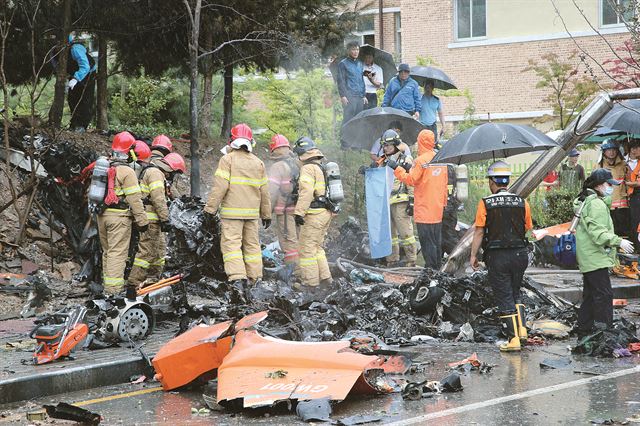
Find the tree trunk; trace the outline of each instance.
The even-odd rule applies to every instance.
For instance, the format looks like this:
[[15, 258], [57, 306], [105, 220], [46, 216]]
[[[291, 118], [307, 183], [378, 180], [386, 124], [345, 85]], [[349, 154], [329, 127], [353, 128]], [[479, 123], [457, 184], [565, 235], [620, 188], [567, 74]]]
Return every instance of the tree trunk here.
[[211, 134], [212, 116], [212, 90], [213, 72], [212, 67], [207, 67], [203, 76], [203, 95], [201, 107], [202, 109], [200, 128], [202, 137], [209, 138]]
[[233, 118], [233, 65], [226, 65], [224, 68], [224, 90], [222, 123], [220, 136], [226, 139], [229, 135], [231, 130]]
[[57, 60], [56, 79], [54, 97], [49, 113], [49, 124], [56, 128], [60, 128], [63, 114], [65, 97], [65, 90], [67, 79], [67, 71], [68, 45], [67, 38], [70, 33], [71, 27], [71, 0], [64, 0], [63, 21], [63, 25], [62, 30], [58, 36], [59, 47], [58, 51]]
[[190, 182], [191, 196], [200, 196], [200, 176], [198, 136], [199, 136], [198, 121], [198, 66], [199, 44], [200, 15], [201, 11], [202, 0], [196, 0], [195, 8], [191, 9], [188, 0], [184, 0], [191, 15], [191, 24], [190, 56], [189, 60], [190, 72], [190, 145], [191, 165]]
[[[205, 59], [203, 66], [203, 94], [201, 108], [200, 135], [205, 138], [209, 138], [211, 134], [212, 116], [212, 92], [213, 70], [212, 58], [210, 56]], [[204, 35], [204, 51], [211, 51], [213, 48], [213, 32], [208, 24], [204, 26], [205, 37]]]
[[107, 130], [109, 126], [108, 121], [108, 93], [107, 89], [108, 77], [107, 50], [107, 39], [103, 34], [98, 37], [98, 56], [97, 79], [97, 118], [96, 116], [97, 129], [102, 131]]

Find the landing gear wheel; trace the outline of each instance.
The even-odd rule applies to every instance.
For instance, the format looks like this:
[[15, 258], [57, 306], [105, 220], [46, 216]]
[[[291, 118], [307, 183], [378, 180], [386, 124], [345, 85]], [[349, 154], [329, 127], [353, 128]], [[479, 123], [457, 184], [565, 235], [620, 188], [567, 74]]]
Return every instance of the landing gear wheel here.
[[148, 334], [150, 321], [148, 317], [142, 309], [136, 308], [132, 308], [125, 312], [121, 318], [118, 327], [118, 334], [121, 340], [126, 342], [130, 339], [135, 341], [142, 339]]
[[431, 287], [424, 285], [422, 286], [416, 286], [410, 296], [410, 306], [413, 311], [418, 314], [427, 314], [434, 311], [438, 302], [440, 301], [445, 294], [445, 291], [441, 288], [435, 286]]

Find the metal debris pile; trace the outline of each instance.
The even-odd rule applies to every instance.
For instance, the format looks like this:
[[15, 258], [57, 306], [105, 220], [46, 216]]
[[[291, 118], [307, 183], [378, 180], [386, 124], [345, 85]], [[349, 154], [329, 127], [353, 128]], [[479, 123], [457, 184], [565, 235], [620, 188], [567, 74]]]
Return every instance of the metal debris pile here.
[[[411, 285], [400, 286], [386, 283], [359, 284], [344, 278], [336, 279], [331, 287], [317, 291], [311, 295], [296, 290], [287, 282], [273, 280], [260, 282], [251, 288], [237, 289], [229, 284], [204, 278], [188, 287], [189, 294], [196, 294], [209, 301], [198, 305], [191, 304], [186, 312], [190, 318], [234, 319], [262, 309], [270, 310], [269, 318], [261, 324], [261, 328], [268, 333], [288, 340], [323, 341], [339, 339], [351, 332], [358, 331], [378, 337], [388, 344], [410, 344], [413, 336], [428, 336], [445, 339], [484, 342], [493, 342], [501, 337], [501, 330], [492, 300], [491, 288], [486, 281], [486, 274], [478, 273], [469, 277], [455, 278], [446, 274], [427, 271]], [[573, 305], [548, 293], [538, 283], [526, 277], [522, 292], [522, 300], [528, 308], [528, 320], [547, 318], [573, 324], [576, 316]], [[425, 289], [436, 299], [421, 305], [416, 302], [416, 296]]]

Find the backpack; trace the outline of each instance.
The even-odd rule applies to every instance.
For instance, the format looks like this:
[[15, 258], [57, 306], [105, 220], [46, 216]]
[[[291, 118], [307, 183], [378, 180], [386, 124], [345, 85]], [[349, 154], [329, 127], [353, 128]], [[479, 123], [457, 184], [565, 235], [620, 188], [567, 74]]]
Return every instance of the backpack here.
[[576, 251], [576, 241], [575, 234], [571, 233], [560, 235], [557, 241], [553, 251], [554, 256], [558, 262], [562, 265], [567, 266], [574, 266], [577, 264]]
[[561, 265], [568, 266], [576, 266], [577, 263], [575, 229], [576, 229], [582, 213], [586, 204], [586, 198], [580, 206], [578, 210], [575, 214], [569, 228], [569, 232], [564, 234], [559, 237], [553, 250], [554, 256]]

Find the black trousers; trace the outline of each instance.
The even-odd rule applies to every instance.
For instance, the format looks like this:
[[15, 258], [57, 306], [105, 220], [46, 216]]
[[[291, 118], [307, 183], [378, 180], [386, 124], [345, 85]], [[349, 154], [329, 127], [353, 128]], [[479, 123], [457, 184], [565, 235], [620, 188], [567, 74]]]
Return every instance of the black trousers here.
[[421, 248], [421, 252], [425, 262], [425, 267], [435, 269], [439, 269], [441, 265], [442, 255], [442, 223], [428, 224], [420, 223], [416, 223]]
[[610, 327], [613, 321], [613, 295], [608, 268], [603, 268], [589, 272], [583, 274], [583, 299], [580, 307], [578, 311], [578, 318], [577, 323], [579, 331], [584, 332], [588, 332], [594, 327], [594, 322], [603, 323]]
[[365, 110], [374, 108], [378, 106], [378, 104], [377, 93], [366, 93], [365, 97], [368, 101], [368, 104], [363, 106]]
[[488, 279], [493, 291], [494, 299], [500, 313], [506, 314], [515, 312], [515, 304], [519, 303], [520, 297], [520, 289], [525, 271], [528, 265], [528, 252], [527, 248], [509, 249], [489, 249], [484, 252], [484, 258], [488, 271]]
[[614, 226], [614, 231], [616, 235], [636, 241], [636, 239], [632, 237], [635, 233], [631, 233], [631, 217], [629, 208], [615, 208], [617, 209], [610, 210], [610, 212]]
[[458, 210], [457, 212], [458, 205], [457, 201], [453, 201], [450, 196], [448, 203], [444, 211], [442, 223], [442, 247], [443, 251], [450, 254], [459, 241], [458, 233], [455, 228], [458, 220]]
[[438, 130], [437, 125], [435, 122], [434, 124], [425, 126], [426, 129], [431, 130], [434, 134], [434, 141], [437, 142], [438, 140]]
[[630, 209], [629, 207], [630, 215], [630, 232], [629, 239], [634, 242], [634, 246], [636, 247], [636, 252], [640, 253], [640, 251], [637, 242], [638, 226], [640, 223], [640, 190], [638, 190], [638, 193], [634, 192], [629, 201]]
[[[364, 109], [363, 99], [360, 97], [347, 97], [349, 102], [347, 105], [343, 105], [343, 114], [342, 127], [346, 123], [352, 118], [359, 113]], [[343, 148], [350, 146], [345, 140], [341, 138], [341, 144]]]
[[83, 81], [77, 83], [73, 89], [69, 90], [67, 100], [71, 113], [70, 128], [72, 129], [80, 127], [87, 129], [94, 115], [95, 95], [95, 73], [92, 72], [88, 74]]

